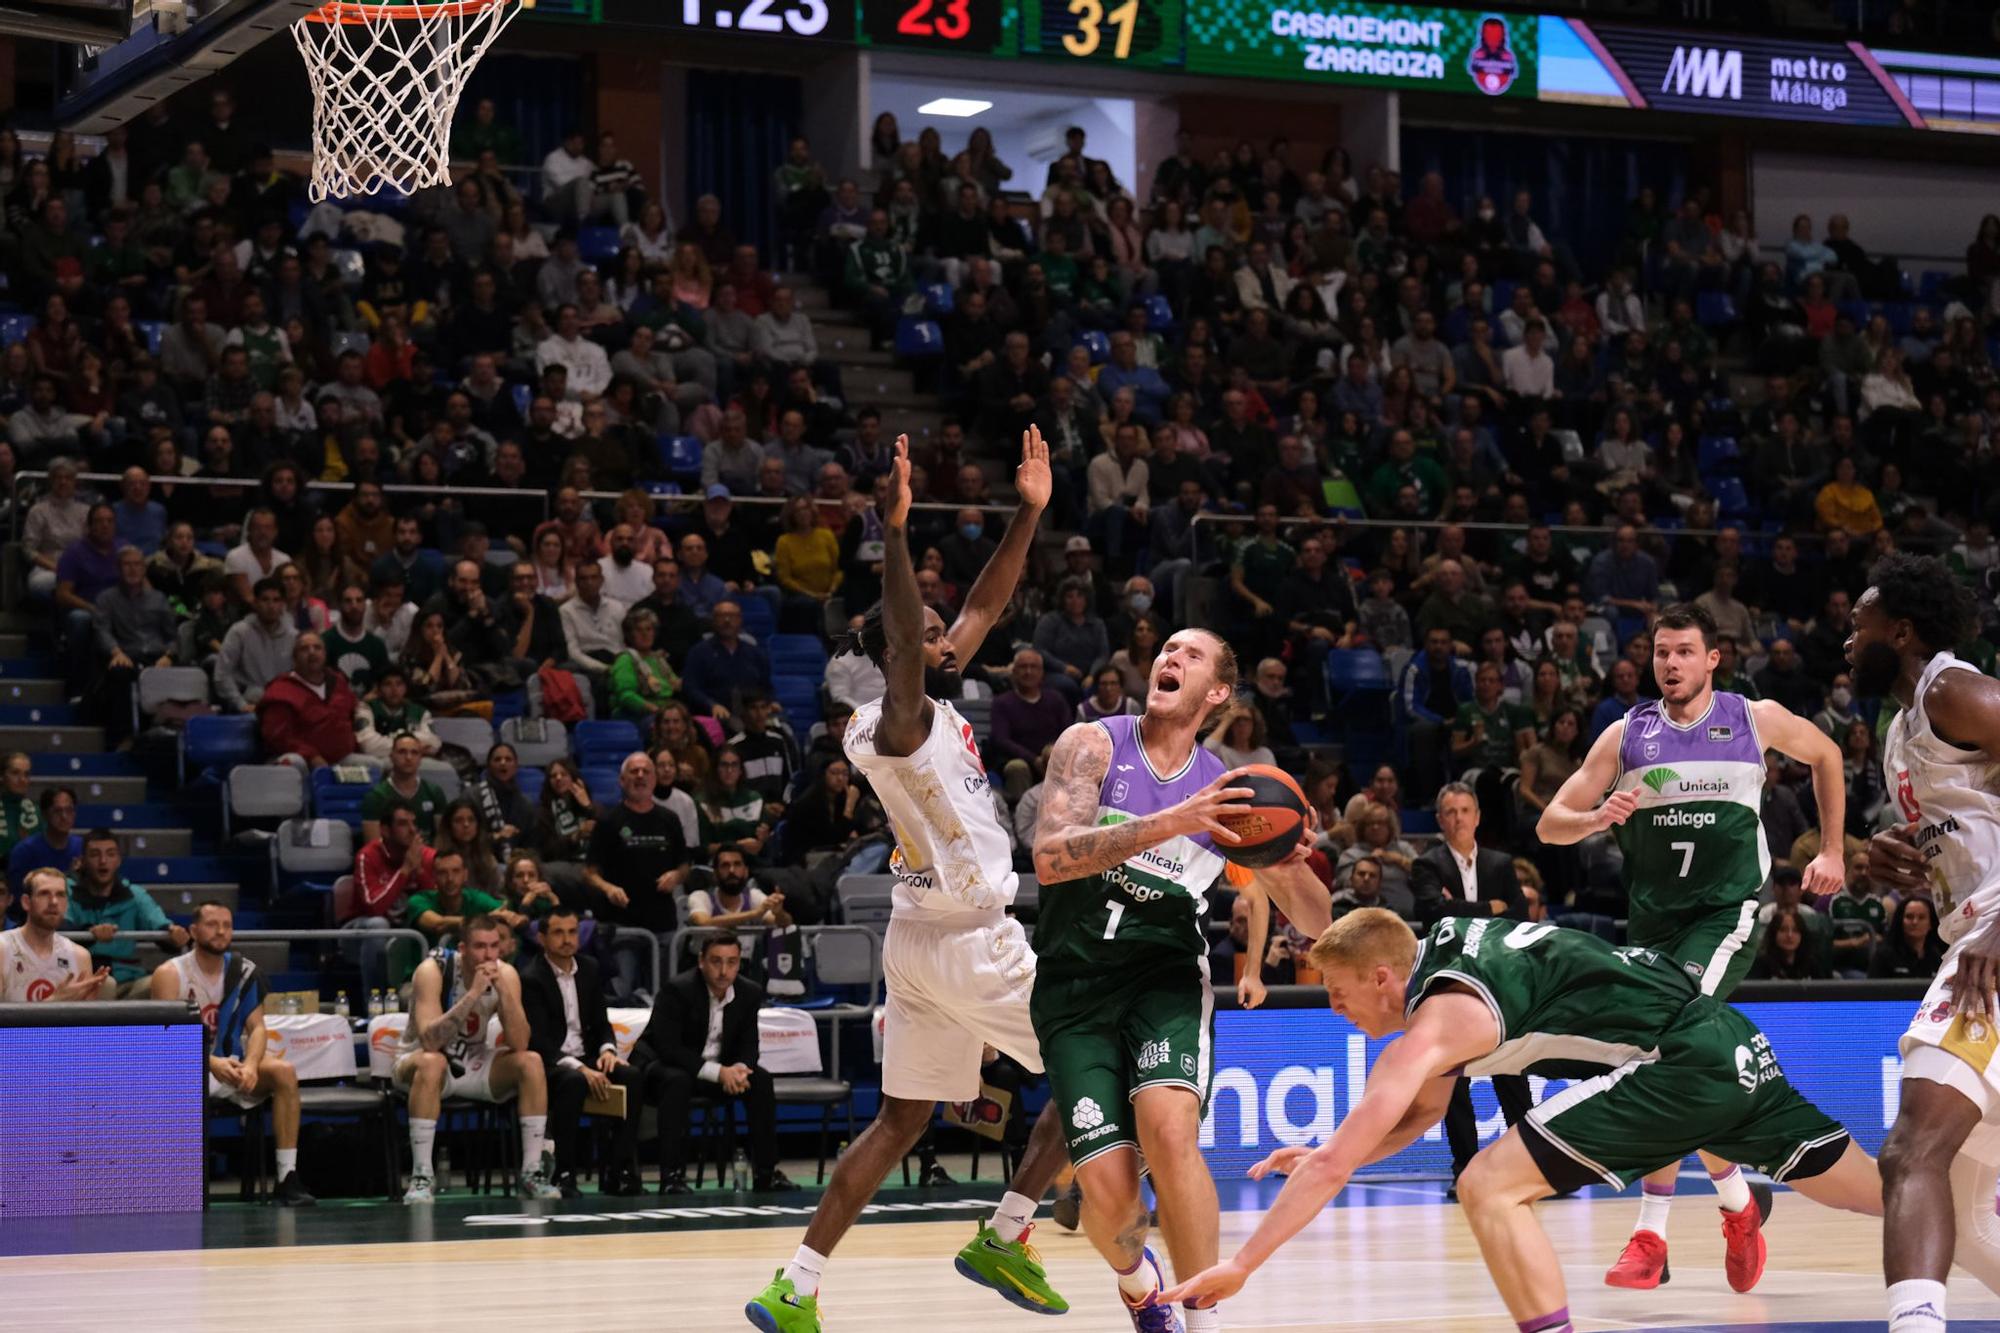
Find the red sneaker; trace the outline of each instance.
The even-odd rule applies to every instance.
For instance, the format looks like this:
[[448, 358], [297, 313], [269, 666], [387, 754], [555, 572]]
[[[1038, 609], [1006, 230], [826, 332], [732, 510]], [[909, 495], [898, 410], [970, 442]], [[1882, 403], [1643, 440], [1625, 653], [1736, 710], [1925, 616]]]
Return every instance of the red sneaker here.
[[[1654, 1288], [1670, 1280], [1667, 1258], [1667, 1245], [1663, 1237], [1649, 1230], [1634, 1231], [1619, 1259], [1605, 1275], [1605, 1285], [1623, 1288], [1645, 1290]], [[1762, 1262], [1760, 1246], [1759, 1269]]]
[[1734, 1291], [1741, 1293], [1750, 1291], [1760, 1280], [1766, 1264], [1767, 1246], [1761, 1232], [1762, 1212], [1754, 1203], [1737, 1213], [1721, 1212], [1721, 1227], [1726, 1244], [1725, 1271], [1729, 1284]]

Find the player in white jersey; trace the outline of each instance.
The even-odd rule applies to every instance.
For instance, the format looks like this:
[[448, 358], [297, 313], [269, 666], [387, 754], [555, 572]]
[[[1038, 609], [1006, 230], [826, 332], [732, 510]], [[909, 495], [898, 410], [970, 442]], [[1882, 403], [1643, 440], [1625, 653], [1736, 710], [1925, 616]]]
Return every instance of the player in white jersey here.
[[[461, 929], [459, 948], [440, 947], [421, 963], [413, 974], [411, 1010], [394, 1071], [395, 1082], [408, 1090], [413, 1179], [404, 1197], [405, 1204], [428, 1204], [434, 1200], [432, 1153], [441, 1101], [454, 1096], [498, 1104], [515, 1095], [524, 1157], [516, 1188], [522, 1199], [557, 1199], [562, 1194], [549, 1180], [551, 1163], [546, 1147], [547, 1080], [539, 1055], [531, 1049], [529, 1024], [522, 1003], [518, 972], [500, 958], [501, 925], [484, 914], [468, 920]], [[457, 853], [439, 853], [433, 871], [440, 881], [465, 872]], [[489, 1023], [497, 1015], [506, 1049], [498, 1050], [488, 1041]]]
[[[942, 1101], [966, 1102], [977, 1098], [982, 1047], [990, 1044], [1036, 1074], [1044, 1067], [1028, 1013], [1036, 962], [1019, 923], [1004, 914], [1018, 887], [1009, 842], [998, 823], [972, 728], [948, 703], [925, 695], [925, 668], [955, 677], [1003, 614], [1018, 581], [1052, 485], [1047, 446], [1033, 427], [1023, 435], [1022, 463], [1014, 478], [1020, 504], [950, 629], [920, 599], [906, 531], [911, 498], [907, 436], [898, 438], [884, 535], [883, 598], [847, 647], [870, 657], [884, 672], [886, 695], [856, 711], [843, 740], [849, 759], [870, 781], [891, 820], [898, 846], [890, 865], [898, 880], [882, 959], [887, 986], [881, 1107], [875, 1120], [841, 1157], [795, 1257], [744, 1310], [750, 1323], [768, 1333], [815, 1333], [820, 1327], [817, 1293], [826, 1258], [896, 1163], [912, 1150]], [[1052, 1103], [1038, 1120], [1006, 1197], [955, 1260], [959, 1272], [1027, 1310], [1058, 1315], [1069, 1307], [1049, 1286], [1037, 1255], [1026, 1241], [1035, 1207], [1062, 1166], [1064, 1146]]]
[[1877, 563], [1855, 611], [1847, 655], [1859, 693], [1892, 698], [1903, 709], [1891, 723], [1884, 755], [1886, 778], [1904, 822], [1871, 841], [1869, 877], [1905, 893], [1929, 893], [1935, 900], [1941, 932], [1951, 947], [1900, 1046], [1904, 1060], [1900, 1109], [1880, 1159], [1885, 1195], [1884, 1256], [1891, 1333], [1937, 1333], [1945, 1328], [1945, 1279], [1953, 1262], [2000, 1291], [2000, 1222], [1993, 1207], [2000, 1163], [2000, 1023], [1994, 1000], [2000, 977], [2000, 685], [1949, 651], [1977, 628], [1973, 598], [1938, 559], [1895, 554]]
[[298, 1079], [291, 1063], [269, 1052], [263, 1007], [263, 985], [253, 961], [233, 951], [233, 911], [221, 902], [206, 900], [197, 905], [189, 932], [193, 948], [156, 968], [149, 981], [150, 998], [161, 1002], [183, 1001], [198, 1012], [209, 1035], [207, 1096], [249, 1109], [271, 1102], [277, 1179], [274, 1200], [284, 1206], [312, 1205], [315, 1201], [298, 1179], [297, 1166], [301, 1107]]
[[22, 897], [27, 920], [23, 926], [0, 934], [0, 1001], [9, 1003], [82, 1001], [111, 998], [115, 988], [108, 966], [92, 971], [90, 956], [83, 946], [58, 934], [67, 913], [69, 897], [66, 879], [60, 871], [46, 868], [28, 873]]

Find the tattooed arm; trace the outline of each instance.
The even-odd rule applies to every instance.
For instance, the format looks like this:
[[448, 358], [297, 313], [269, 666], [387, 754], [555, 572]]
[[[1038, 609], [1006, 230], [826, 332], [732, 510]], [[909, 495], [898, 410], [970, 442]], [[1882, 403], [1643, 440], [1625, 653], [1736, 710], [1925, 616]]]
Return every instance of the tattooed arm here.
[[497, 965], [488, 965], [476, 970], [464, 996], [448, 1011], [440, 1010], [443, 979], [441, 970], [435, 961], [427, 959], [417, 970], [412, 980], [411, 1024], [417, 1029], [420, 1048], [426, 1051], [440, 1051], [449, 1043], [486, 989], [492, 985]]
[[1064, 882], [1096, 874], [1179, 835], [1209, 832], [1220, 844], [1240, 841], [1219, 822], [1224, 806], [1253, 797], [1252, 789], [1224, 786], [1226, 775], [1171, 808], [1151, 814], [1100, 826], [1096, 822], [1100, 792], [1112, 755], [1110, 734], [1093, 722], [1070, 726], [1052, 748], [1033, 851], [1036, 874], [1043, 884]]

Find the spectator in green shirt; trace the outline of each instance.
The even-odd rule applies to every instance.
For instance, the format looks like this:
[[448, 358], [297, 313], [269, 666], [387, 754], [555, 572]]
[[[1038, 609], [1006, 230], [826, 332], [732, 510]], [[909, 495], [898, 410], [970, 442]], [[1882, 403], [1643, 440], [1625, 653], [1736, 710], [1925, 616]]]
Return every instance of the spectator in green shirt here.
[[1835, 972], [1865, 975], [1877, 941], [1886, 927], [1888, 916], [1887, 903], [1875, 890], [1868, 877], [1869, 851], [1863, 847], [1849, 852], [1846, 859], [1846, 876], [1842, 889], [1827, 902], [1825, 911], [1832, 924], [1831, 960]]
[[416, 814], [420, 832], [427, 842], [434, 839], [437, 820], [447, 803], [447, 797], [439, 786], [421, 776], [420, 768], [424, 753], [421, 742], [412, 734], [405, 732], [396, 736], [391, 748], [389, 773], [368, 792], [362, 801], [363, 843], [372, 842], [379, 837], [382, 814], [392, 802], [399, 799], [406, 802]]
[[518, 934], [526, 925], [528, 917], [508, 909], [503, 899], [467, 886], [464, 855], [453, 850], [437, 853], [433, 863], [435, 890], [411, 894], [408, 900], [408, 916], [434, 945], [461, 930], [466, 920], [482, 915], [490, 915]]
[[1459, 705], [1452, 727], [1451, 748], [1455, 769], [1461, 773], [1474, 769], [1494, 771], [1518, 767], [1521, 757], [1536, 743], [1535, 722], [1532, 710], [1504, 701], [1502, 676], [1498, 663], [1481, 661], [1474, 675], [1474, 699]]
[[1418, 454], [1414, 435], [1406, 429], [1396, 429], [1390, 438], [1386, 457], [1370, 476], [1365, 496], [1370, 512], [1379, 517], [1392, 516], [1396, 510], [1396, 496], [1403, 485], [1411, 485], [1417, 490], [1419, 517], [1429, 517], [1436, 514], [1450, 488], [1444, 470], [1432, 456]]
[[1243, 660], [1253, 660], [1276, 653], [1285, 625], [1274, 610], [1284, 583], [1297, 564], [1297, 551], [1280, 537], [1280, 516], [1276, 504], [1261, 504], [1256, 511], [1254, 534], [1237, 546], [1227, 578], [1234, 612], [1241, 622], [1239, 637], [1231, 635]]
[[4, 861], [18, 843], [41, 828], [41, 819], [37, 799], [28, 793], [32, 776], [32, 761], [25, 752], [13, 751], [0, 760], [0, 863]]

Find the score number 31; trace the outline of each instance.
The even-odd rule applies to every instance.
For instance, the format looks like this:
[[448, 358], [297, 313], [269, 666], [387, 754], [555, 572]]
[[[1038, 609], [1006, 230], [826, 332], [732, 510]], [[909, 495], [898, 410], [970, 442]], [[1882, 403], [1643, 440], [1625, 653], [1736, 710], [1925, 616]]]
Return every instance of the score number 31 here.
[[1103, 25], [1107, 22], [1117, 30], [1112, 56], [1120, 61], [1129, 58], [1139, 9], [1139, 0], [1128, 0], [1106, 13], [1102, 0], [1068, 0], [1067, 11], [1077, 17], [1077, 32], [1062, 34], [1061, 41], [1064, 49], [1074, 57], [1088, 57], [1098, 52], [1103, 40]]

